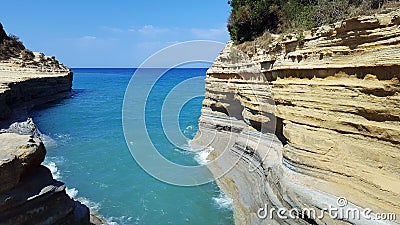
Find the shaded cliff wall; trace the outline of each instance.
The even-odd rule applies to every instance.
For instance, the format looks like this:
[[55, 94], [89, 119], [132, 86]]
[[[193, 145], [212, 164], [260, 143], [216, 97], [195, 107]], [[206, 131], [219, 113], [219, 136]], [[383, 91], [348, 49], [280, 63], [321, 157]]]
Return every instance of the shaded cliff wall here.
[[0, 153], [0, 179], [3, 183], [0, 187], [0, 224], [4, 225], [33, 224], [55, 224], [59, 225], [82, 224], [89, 224], [89, 209], [85, 206], [71, 199], [65, 192], [65, 185], [61, 182], [54, 180], [49, 169], [40, 165], [45, 157], [46, 151], [44, 145], [39, 139], [26, 135], [22, 135], [11, 133], [0, 133], [0, 140], [1, 144]]
[[35, 73], [22, 71], [13, 71], [13, 68], [9, 69], [0, 70], [0, 118], [2, 125], [9, 123], [16, 119], [24, 118], [30, 110], [35, 106], [61, 99], [70, 95], [72, 86], [73, 73], [69, 71], [58, 73], [41, 73], [37, 71]]
[[[51, 225], [90, 224], [90, 213], [87, 207], [69, 197], [66, 193], [64, 183], [54, 180], [49, 169], [41, 165], [45, 157], [46, 151], [44, 146], [40, 139], [34, 136], [38, 134], [36, 127], [30, 119], [26, 122], [13, 124], [13, 129], [1, 129], [0, 134], [0, 225], [27, 225], [34, 224]], [[41, 53], [32, 53], [31, 57], [23, 57], [19, 56], [0, 61], [0, 128], [8, 128], [12, 122], [26, 119], [30, 110], [34, 107], [49, 102], [62, 99], [71, 94], [73, 74], [69, 69], [52, 57], [48, 57]], [[0, 23], [0, 35], [4, 36], [5, 34]]]
[[[0, 179], [2, 183], [0, 187], [0, 224], [8, 224], [12, 225], [25, 224], [90, 224], [90, 213], [87, 207], [69, 197], [66, 193], [64, 183], [54, 180], [49, 169], [41, 165], [45, 157], [46, 151], [41, 140], [30, 135], [23, 135], [19, 133], [34, 132], [36, 126], [30, 121], [14, 126], [18, 129], [0, 131]], [[70, 95], [71, 91], [73, 75], [69, 69], [57, 72], [43, 72], [36, 68], [27, 69], [16, 66], [0, 64], [0, 124], [5, 128], [9, 126], [11, 122], [18, 120], [25, 120], [30, 110], [34, 107], [49, 102], [61, 99]]]
[[53, 56], [46, 56], [42, 53], [32, 52], [24, 47], [22, 43], [16, 38], [13, 43], [6, 45], [3, 43], [3, 39], [10, 39], [4, 30], [0, 22], [0, 45], [3, 45], [0, 50], [2, 55], [7, 56], [0, 60], [0, 125], [2, 129], [15, 120], [25, 119], [28, 113], [34, 106], [60, 99], [69, 95], [71, 91], [72, 85], [73, 74], [70, 69], [62, 64]]
[[[0, 224], [5, 225], [41, 224], [45, 225], [56, 224], [90, 224], [90, 216], [89, 209], [80, 203], [71, 199], [66, 193], [64, 183], [54, 180], [49, 169], [41, 165], [45, 157], [46, 151], [44, 146], [40, 139], [36, 138], [32, 135], [23, 135], [19, 132], [34, 132], [35, 125], [29, 121], [15, 126], [18, 130], [0, 130], [0, 178], [1, 182], [0, 191]], [[68, 70], [58, 72], [46, 73], [33, 68], [29, 69], [8, 65], [0, 64], [0, 124], [6, 129], [14, 120], [25, 120], [29, 112], [34, 107], [52, 101], [58, 100], [70, 95], [71, 91], [73, 74]]]
[[[271, 218], [260, 219], [256, 212], [266, 204], [276, 208], [299, 209], [312, 208], [318, 212], [329, 205], [338, 207], [338, 197], [345, 197], [348, 201], [345, 207], [362, 209], [371, 208], [374, 216], [378, 213], [400, 213], [400, 10], [381, 14], [350, 19], [303, 33], [283, 36], [273, 36], [269, 46], [261, 46], [254, 42], [250, 51], [242, 52], [229, 42], [206, 74], [206, 94], [199, 123], [199, 130], [193, 145], [206, 145], [210, 143], [214, 150], [208, 158], [215, 159], [225, 151], [224, 159], [208, 164], [214, 174], [230, 171], [217, 181], [226, 194], [233, 199], [236, 224], [385, 224], [391, 221], [329, 217], [326, 212], [324, 218], [311, 218], [307, 217], [282, 219], [274, 212]], [[237, 161], [236, 166], [230, 169], [229, 164]]]

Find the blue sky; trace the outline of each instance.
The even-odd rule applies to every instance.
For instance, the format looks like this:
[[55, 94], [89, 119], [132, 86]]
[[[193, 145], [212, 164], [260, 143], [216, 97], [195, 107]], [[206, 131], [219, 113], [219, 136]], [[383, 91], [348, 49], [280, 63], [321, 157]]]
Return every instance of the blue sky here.
[[148, 57], [157, 51], [174, 43], [193, 40], [211, 40], [225, 42], [229, 40], [229, 36], [226, 25], [230, 10], [226, 0], [210, 0], [194, 1], [172, 0], [168, 1], [156, 0], [105, 1], [83, 0], [55, 1], [43, 0], [37, 1], [21, 0], [17, 2], [13, 1], [5, 1], [1, 3], [1, 12], [0, 21], [5, 28], [6, 32], [19, 36], [26, 46], [33, 51], [43, 52], [47, 55], [54, 55], [67, 66], [72, 67], [137, 67]]

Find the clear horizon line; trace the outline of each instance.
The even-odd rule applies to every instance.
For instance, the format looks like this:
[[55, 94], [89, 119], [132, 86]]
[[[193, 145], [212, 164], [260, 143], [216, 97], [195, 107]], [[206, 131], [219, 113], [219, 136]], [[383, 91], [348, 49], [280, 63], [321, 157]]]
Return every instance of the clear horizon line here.
[[68, 67], [71, 69], [209, 69], [209, 67], [176, 67], [172, 68], [166, 67]]

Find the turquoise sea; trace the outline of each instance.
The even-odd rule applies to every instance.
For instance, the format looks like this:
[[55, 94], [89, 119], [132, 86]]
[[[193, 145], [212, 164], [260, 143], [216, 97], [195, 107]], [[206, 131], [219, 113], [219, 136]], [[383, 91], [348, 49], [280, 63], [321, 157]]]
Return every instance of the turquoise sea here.
[[[70, 196], [81, 201], [106, 219], [109, 224], [209, 224], [233, 224], [233, 214], [230, 200], [224, 196], [214, 182], [194, 187], [180, 187], [164, 183], [147, 174], [134, 160], [125, 141], [122, 124], [122, 108], [125, 91], [131, 78], [134, 73], [135, 69], [73, 69], [74, 75], [73, 88], [74, 92], [73, 97], [37, 108], [31, 115], [41, 131], [44, 135], [44, 141], [47, 148], [47, 155], [44, 164], [50, 168], [54, 176], [67, 184], [67, 191]], [[145, 125], [151, 133], [153, 143], [164, 157], [176, 162], [187, 165], [195, 165], [202, 161], [199, 155], [176, 148], [165, 140], [160, 122], [161, 101], [172, 87], [189, 78], [201, 76], [205, 77], [206, 69], [187, 69], [181, 68], [168, 71], [158, 82], [152, 92], [147, 107], [153, 111]], [[183, 134], [188, 138], [193, 138], [197, 130], [197, 124], [200, 113], [202, 97], [197, 97], [186, 103], [179, 114], [179, 126]], [[203, 80], [187, 89], [188, 95], [192, 88], [204, 90], [205, 84]]]

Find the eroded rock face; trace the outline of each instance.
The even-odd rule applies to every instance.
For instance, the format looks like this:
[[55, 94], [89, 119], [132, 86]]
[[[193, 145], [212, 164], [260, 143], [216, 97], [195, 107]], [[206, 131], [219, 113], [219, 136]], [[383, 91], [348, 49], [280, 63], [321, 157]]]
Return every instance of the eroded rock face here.
[[54, 180], [49, 169], [40, 165], [44, 159], [46, 152], [44, 145], [40, 140], [29, 135], [23, 135], [12, 133], [0, 133], [0, 140], [1, 144], [0, 151], [0, 178], [1, 182], [0, 191], [0, 224], [4, 225], [35, 224], [57, 225], [62, 224], [89, 224], [89, 211], [87, 207], [71, 199], [65, 192], [65, 185], [61, 182]]
[[1, 163], [0, 166], [0, 180], [3, 182], [0, 188], [0, 192], [4, 192], [13, 188], [20, 182], [21, 177], [25, 174], [29, 174], [30, 171], [34, 170], [41, 164], [44, 159], [46, 152], [44, 147], [42, 143], [38, 140], [25, 135], [17, 135], [9, 133], [2, 133], [0, 136], [0, 141], [2, 144], [0, 154]]
[[208, 72], [206, 80], [206, 95], [199, 124], [200, 129], [194, 144], [205, 144], [211, 140], [215, 151], [209, 155], [211, 159], [220, 156], [225, 149], [231, 153], [224, 162], [209, 164], [212, 173], [229, 169], [229, 162], [238, 160], [237, 165], [218, 182], [227, 195], [233, 198], [236, 224], [389, 224], [394, 221], [345, 218], [332, 218], [325, 212], [324, 218], [311, 218], [307, 217], [282, 219], [275, 212], [262, 219], [256, 212], [267, 204], [270, 208], [303, 209], [313, 209], [318, 212], [330, 205], [338, 208], [337, 198], [344, 197], [349, 201], [347, 207], [359, 209], [370, 208], [373, 213], [397, 213], [397, 224], [400, 218], [400, 30], [400, 10], [384, 14], [355, 18], [313, 30], [300, 35], [275, 36], [269, 46], [262, 48], [255, 43], [250, 52], [242, 53], [229, 42]]
[[[73, 75], [70, 69], [58, 62], [54, 57], [50, 57], [37, 53], [30, 57], [16, 57], [0, 61], [0, 129], [0, 158], [0, 225], [62, 225], [89, 224], [90, 215], [88, 208], [80, 203], [71, 199], [65, 192], [65, 185], [61, 182], [54, 180], [49, 169], [41, 165], [45, 157], [46, 151], [44, 146], [40, 139], [40, 133], [31, 119], [26, 120], [27, 115], [33, 107], [49, 102], [61, 99], [70, 95], [71, 91]], [[6, 35], [0, 23], [0, 36]]]
[[[13, 122], [17, 120], [26, 119], [27, 113], [34, 107], [49, 102], [61, 99], [71, 94], [73, 75], [72, 71], [60, 62], [53, 56], [47, 56], [42, 53], [34, 53], [27, 49], [19, 42], [22, 46], [24, 50], [16, 55], [9, 58], [0, 60], [0, 128], [7, 128]], [[8, 38], [1, 25], [0, 23], [0, 35]], [[0, 43], [2, 41], [0, 36]]]
[[73, 73], [69, 71], [61, 73], [42, 73], [38, 71], [18, 71], [18, 67], [7, 68], [9, 67], [2, 68], [1, 63], [0, 64], [0, 125], [4, 126], [1, 128], [7, 128], [11, 122], [20, 119], [26, 119], [26, 114], [34, 107], [49, 102], [61, 99], [70, 96], [71, 92]]

